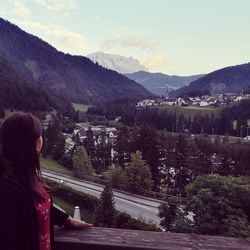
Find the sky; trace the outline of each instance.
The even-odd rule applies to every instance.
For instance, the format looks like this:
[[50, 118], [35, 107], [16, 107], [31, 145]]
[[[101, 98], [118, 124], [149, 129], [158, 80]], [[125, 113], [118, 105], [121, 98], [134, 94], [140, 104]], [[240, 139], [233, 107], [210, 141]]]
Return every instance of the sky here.
[[250, 62], [250, 0], [244, 0], [121, 0], [0, 0], [0, 16], [16, 24], [24, 30], [43, 39], [59, 50], [71, 54], [85, 56], [90, 53], [98, 51], [136, 58], [152, 72], [160, 72], [172, 75], [190, 75], [210, 72], [223, 67]]

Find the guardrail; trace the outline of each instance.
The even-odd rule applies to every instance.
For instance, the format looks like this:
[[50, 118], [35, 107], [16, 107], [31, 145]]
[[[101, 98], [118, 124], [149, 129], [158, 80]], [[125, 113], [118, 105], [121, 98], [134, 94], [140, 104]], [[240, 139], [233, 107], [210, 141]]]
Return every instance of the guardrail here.
[[92, 229], [83, 231], [79, 230], [74, 230], [57, 229], [55, 233], [55, 250], [105, 250], [137, 250], [141, 249], [162, 250], [180, 250], [184, 249], [207, 250], [249, 250], [250, 244], [250, 239], [235, 238], [214, 236], [209, 236], [190, 234], [183, 234], [159, 232], [140, 231], [109, 228], [92, 228]]
[[[158, 192], [149, 191], [147, 190], [140, 190], [139, 192], [135, 193], [132, 194], [137, 195], [138, 195], [142, 196], [146, 198], [157, 199], [161, 201], [165, 201], [177, 203], [181, 203], [182, 204], [186, 202], [186, 198], [171, 195]], [[70, 176], [65, 175], [60, 173], [52, 172], [54, 171], [43, 170], [44, 173], [49, 172], [55, 174], [59, 176], [63, 176], [71, 178], [79, 181], [82, 180], [92, 183], [93, 183], [97, 184], [103, 187], [105, 185], [110, 183], [107, 180], [103, 180], [99, 178], [87, 176], [85, 176], [81, 178], [77, 178]], [[130, 193], [128, 189], [125, 187], [121, 185], [119, 187], [115, 186], [112, 186], [113, 190], [118, 191], [129, 193]]]

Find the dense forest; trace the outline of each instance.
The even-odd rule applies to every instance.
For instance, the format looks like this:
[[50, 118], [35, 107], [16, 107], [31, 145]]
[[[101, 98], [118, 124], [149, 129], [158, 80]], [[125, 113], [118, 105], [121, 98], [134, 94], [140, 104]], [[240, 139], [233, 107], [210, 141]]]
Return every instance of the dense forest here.
[[35, 85], [30, 82], [25, 80], [19, 75], [16, 72], [4, 59], [0, 58], [0, 83], [1, 87], [0, 96], [0, 105], [3, 115], [3, 110], [10, 108], [27, 111], [32, 111], [30, 112], [36, 113], [40, 111], [47, 111], [52, 108], [54, 104], [52, 102], [46, 93], [39, 86]]
[[136, 108], [136, 103], [127, 99], [120, 100], [100, 106], [94, 106], [88, 109], [88, 113], [94, 115], [102, 115], [111, 120], [115, 119], [115, 117], [120, 116], [122, 123], [128, 126], [133, 126], [145, 122], [154, 126], [160, 130], [165, 129], [170, 132], [177, 132], [181, 133], [186, 132], [194, 134], [223, 135], [238, 136], [245, 137], [248, 132], [248, 127], [247, 120], [250, 119], [250, 100], [246, 100], [234, 106], [225, 108], [217, 115], [211, 115], [199, 113], [192, 117], [190, 116], [169, 111], [167, 109], [160, 109], [156, 107]]

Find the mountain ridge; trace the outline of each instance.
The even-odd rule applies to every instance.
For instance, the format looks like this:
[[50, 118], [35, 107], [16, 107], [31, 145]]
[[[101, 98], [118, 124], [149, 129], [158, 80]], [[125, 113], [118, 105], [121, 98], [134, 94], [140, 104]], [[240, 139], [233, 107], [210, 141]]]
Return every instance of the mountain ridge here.
[[221, 69], [216, 70], [208, 74], [197, 80], [192, 82], [187, 86], [181, 88], [171, 93], [172, 96], [178, 96], [187, 94], [191, 92], [197, 92], [195, 91], [204, 92], [209, 92], [210, 94], [223, 93], [231, 92], [236, 93], [249, 87], [250, 85], [250, 63], [244, 63], [246, 64], [241, 64], [233, 66], [229, 66]]
[[17, 26], [1, 18], [0, 19], [0, 55], [14, 67], [16, 71], [29, 81], [33, 81], [46, 90], [46, 92], [61, 104], [72, 102], [77, 102], [87, 104], [103, 103], [108, 100], [123, 98], [134, 98], [132, 97], [144, 98], [152, 94], [137, 83], [114, 71], [106, 69], [94, 63], [88, 58], [81, 56], [74, 56], [58, 51], [48, 43], [35, 36], [28, 33], [22, 30]]

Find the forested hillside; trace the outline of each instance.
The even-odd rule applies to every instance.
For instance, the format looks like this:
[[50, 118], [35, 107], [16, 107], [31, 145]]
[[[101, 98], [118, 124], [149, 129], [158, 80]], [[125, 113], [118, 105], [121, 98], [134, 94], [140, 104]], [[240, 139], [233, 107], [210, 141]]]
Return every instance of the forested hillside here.
[[50, 109], [53, 105], [48, 96], [39, 86], [32, 84], [32, 83], [21, 78], [9, 64], [4, 60], [0, 57], [0, 105], [2, 110], [8, 108], [12, 108], [27, 111], [37, 112], [38, 111], [45, 111]]
[[208, 92], [212, 94], [221, 93], [230, 93], [228, 92], [238, 93], [243, 90], [249, 87], [250, 83], [250, 63], [243, 64], [224, 68], [210, 73], [197, 80], [192, 82], [187, 86], [181, 88], [171, 93], [174, 96], [179, 96], [193, 92], [199, 91], [200, 93], [204, 92]]
[[107, 100], [111, 100], [126, 97], [134, 97], [143, 98], [152, 94], [134, 81], [130, 80], [114, 71], [105, 69], [87, 58], [82, 56], [74, 56], [60, 52], [50, 45], [37, 37], [29, 34], [7, 21], [0, 19], [0, 55], [20, 74], [28, 80], [38, 83], [42, 88], [46, 89], [47, 93], [62, 106], [66, 103], [73, 102], [86, 104], [97, 103], [101, 103]]

